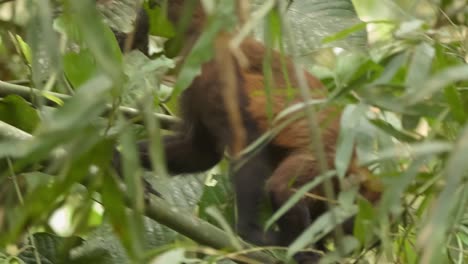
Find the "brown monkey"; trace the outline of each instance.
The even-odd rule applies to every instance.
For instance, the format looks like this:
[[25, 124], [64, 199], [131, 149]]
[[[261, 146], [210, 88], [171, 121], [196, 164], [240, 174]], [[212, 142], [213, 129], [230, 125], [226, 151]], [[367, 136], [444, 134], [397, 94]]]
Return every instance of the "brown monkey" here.
[[[288, 246], [313, 220], [326, 211], [326, 205], [321, 201], [305, 198], [289, 210], [278, 222], [279, 233], [272, 232], [264, 233], [258, 222], [259, 203], [264, 194], [265, 190], [275, 208], [279, 208], [293, 193], [292, 188], [298, 188], [320, 174], [314, 151], [310, 149], [311, 138], [307, 119], [299, 118], [290, 124], [245, 162], [234, 172], [233, 179], [237, 199], [238, 215], [237, 233], [243, 238], [258, 245], [277, 245]], [[168, 171], [172, 174], [192, 173], [206, 171], [215, 165], [222, 159], [225, 149], [232, 150], [238, 142], [233, 132], [234, 128], [229, 120], [229, 115], [224, 104], [223, 92], [227, 85], [216, 58], [202, 65], [201, 73], [181, 95], [180, 106], [183, 124], [176, 134], [165, 137], [163, 142]], [[298, 90], [299, 85], [291, 59], [273, 51], [271, 64], [272, 76], [272, 94], [269, 102], [265, 93], [266, 79], [263, 74], [263, 60], [266, 54], [266, 50], [263, 44], [251, 38], [246, 38], [239, 47], [249, 63], [244, 68], [231, 53], [233, 63], [237, 97], [241, 119], [241, 126], [245, 132], [246, 144], [252, 143], [271, 127], [267, 110], [269, 103], [274, 117], [284, 109], [303, 100], [297, 91], [290, 94], [287, 88]], [[200, 34], [205, 21], [205, 16], [199, 0], [186, 1], [182, 0], [169, 0], [168, 5], [168, 19], [177, 26], [182, 16], [181, 13], [186, 3], [193, 4], [192, 19], [182, 33], [185, 45], [181, 50], [182, 57], [186, 55]], [[318, 115], [328, 166], [333, 169], [341, 113], [337, 107], [328, 106], [319, 110]], [[327, 92], [320, 81], [309, 73], [304, 72], [309, 87], [315, 98], [324, 98]], [[147, 142], [139, 142], [142, 165], [150, 170], [151, 166]], [[379, 194], [363, 183], [362, 192], [365, 197], [372, 201], [378, 200]], [[366, 168], [358, 168], [354, 156], [347, 174], [367, 174]], [[301, 254], [295, 258], [302, 263], [314, 263], [317, 259], [316, 255]], [[316, 194], [324, 195], [320, 187], [312, 191]]]

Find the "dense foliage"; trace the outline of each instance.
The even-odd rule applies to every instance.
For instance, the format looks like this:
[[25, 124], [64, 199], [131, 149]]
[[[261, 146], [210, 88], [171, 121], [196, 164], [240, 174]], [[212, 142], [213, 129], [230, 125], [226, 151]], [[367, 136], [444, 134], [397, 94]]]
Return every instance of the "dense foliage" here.
[[[355, 190], [339, 193], [337, 207], [320, 218], [288, 248], [253, 249], [249, 255], [232, 231], [235, 216], [233, 195], [226, 161], [206, 174], [169, 178], [161, 165], [154, 173], [145, 173], [139, 167], [134, 142], [141, 137], [150, 137], [156, 164], [162, 164], [160, 138], [168, 124], [177, 122], [176, 98], [197, 73], [201, 64], [212, 56], [212, 41], [217, 29], [235, 22], [236, 12], [232, 0], [205, 1], [212, 10], [212, 18], [199, 42], [175, 80], [166, 77], [176, 63], [164, 56], [163, 39], [174, 36], [174, 28], [165, 18], [161, 8], [149, 9], [152, 1], [144, 1], [151, 18], [152, 52], [149, 57], [136, 50], [123, 55], [120, 51], [111, 28], [130, 33], [139, 1], [123, 0], [98, 1], [0, 0], [0, 263], [198, 263], [230, 263], [234, 260], [243, 260], [249, 263], [265, 263], [274, 258], [285, 260], [334, 228], [339, 219], [351, 214], [357, 215], [353, 236], [337, 236], [346, 258], [336, 252], [329, 253], [323, 262], [338, 260], [345, 263], [463, 263], [468, 260], [468, 94], [468, 8], [464, 0], [340, 0], [248, 1], [253, 12], [243, 26], [262, 40], [292, 55], [295, 61], [317, 75], [330, 91], [328, 99], [342, 106], [344, 111], [336, 160], [336, 174], [340, 176], [346, 171], [353, 146], [357, 149], [360, 163], [372, 169], [373, 174], [384, 183], [382, 201], [376, 207], [358, 198]], [[110, 166], [113, 148], [118, 144], [124, 153], [124, 186]], [[141, 176], [151, 182], [164, 199], [152, 197], [149, 204], [145, 204]], [[278, 218], [265, 207], [264, 221], [269, 225]], [[376, 237], [381, 242], [373, 247]]]

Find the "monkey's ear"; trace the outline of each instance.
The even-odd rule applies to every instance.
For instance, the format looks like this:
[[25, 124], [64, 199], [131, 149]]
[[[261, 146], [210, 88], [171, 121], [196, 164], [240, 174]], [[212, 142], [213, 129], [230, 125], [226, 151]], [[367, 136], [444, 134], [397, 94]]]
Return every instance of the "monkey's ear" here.
[[[133, 32], [127, 33], [121, 32], [116, 29], [112, 29], [117, 40], [119, 46], [122, 52], [130, 50], [134, 50], [136, 49], [140, 51], [146, 55], [148, 55], [149, 39], [149, 28], [150, 28], [148, 15], [145, 9], [141, 8], [138, 12], [135, 22], [134, 28]], [[127, 43], [128, 40], [132, 43]]]
[[134, 37], [132, 45], [132, 49], [137, 49], [144, 53], [146, 55], [148, 55], [149, 41], [149, 32], [150, 30], [149, 17], [146, 10], [142, 7], [138, 12], [135, 24]]

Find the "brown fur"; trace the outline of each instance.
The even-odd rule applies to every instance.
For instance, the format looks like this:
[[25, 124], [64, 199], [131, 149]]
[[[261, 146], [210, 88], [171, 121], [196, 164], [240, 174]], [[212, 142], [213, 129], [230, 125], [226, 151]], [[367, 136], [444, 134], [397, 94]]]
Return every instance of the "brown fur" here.
[[[263, 74], [263, 62], [266, 52], [264, 45], [250, 37], [242, 42], [240, 47], [248, 62], [248, 66], [242, 68], [238, 62], [234, 64], [234, 73], [225, 73], [215, 59], [202, 65], [201, 73], [182, 94], [180, 102], [184, 124], [177, 134], [164, 138], [164, 145], [168, 169], [172, 174], [189, 173], [207, 170], [219, 162], [225, 149], [232, 149], [236, 143], [232, 125], [223, 100], [223, 91], [228, 85], [222, 76], [226, 74], [235, 74], [239, 109], [241, 116], [241, 124], [246, 133], [246, 143], [251, 143], [272, 127], [267, 113], [268, 101], [265, 92], [265, 78]], [[313, 151], [310, 147], [311, 140], [308, 122], [304, 117], [290, 124], [236, 171], [233, 178], [237, 198], [238, 214], [238, 231], [241, 236], [250, 241], [261, 245], [270, 244], [287, 246], [317, 217], [327, 209], [324, 203], [315, 199], [305, 198], [288, 211], [279, 221], [279, 235], [273, 232], [265, 234], [257, 223], [258, 211], [258, 204], [265, 189], [272, 201], [275, 208], [279, 208], [293, 193], [293, 188], [298, 188], [320, 174], [318, 163]], [[303, 101], [298, 90], [299, 85], [291, 59], [273, 51], [272, 58], [272, 107], [273, 117], [289, 106]], [[331, 106], [318, 110], [318, 117], [328, 166], [333, 169], [341, 114], [338, 108]], [[195, 5], [191, 22], [183, 33], [189, 44], [183, 48], [182, 55], [186, 54], [201, 31], [204, 21], [203, 11], [199, 5]], [[306, 79], [314, 98], [325, 98], [327, 92], [319, 80], [309, 73], [304, 72]], [[177, 25], [183, 5], [189, 1], [177, 0], [169, 0], [168, 18]], [[347, 173], [364, 176], [360, 182], [367, 182], [369, 173], [365, 168], [358, 167], [354, 156]], [[363, 184], [362, 193], [372, 201], [378, 200], [379, 194], [368, 184]], [[150, 167], [147, 145], [143, 141], [140, 145], [142, 163], [146, 167]], [[289, 86], [295, 93], [287, 95], [288, 82], [283, 73], [282, 60], [285, 64], [289, 80]], [[324, 195], [320, 187], [312, 191], [319, 195]], [[315, 255], [308, 259], [316, 259]]]

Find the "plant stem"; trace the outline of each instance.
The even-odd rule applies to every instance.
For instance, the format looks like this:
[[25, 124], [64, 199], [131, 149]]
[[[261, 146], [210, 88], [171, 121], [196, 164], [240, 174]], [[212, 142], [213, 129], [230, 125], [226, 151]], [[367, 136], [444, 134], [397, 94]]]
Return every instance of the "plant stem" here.
[[[71, 96], [64, 94], [52, 92], [44, 92], [40, 90], [33, 88], [25, 86], [10, 83], [6, 82], [0, 80], [0, 96], [7, 96], [13, 94], [20, 96], [31, 102], [33, 96], [44, 96], [48, 103], [52, 104], [56, 104], [54, 101], [50, 100], [47, 96], [55, 97], [61, 100], [65, 101], [71, 97]], [[154, 117], [158, 119], [162, 129], [169, 129], [180, 123], [179, 119], [175, 117], [157, 113], [153, 113]], [[140, 112], [136, 109], [123, 106], [117, 108], [128, 118], [135, 118], [139, 116]], [[108, 114], [112, 109], [112, 105], [107, 105], [107, 110], [105, 114]]]

